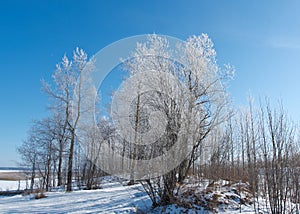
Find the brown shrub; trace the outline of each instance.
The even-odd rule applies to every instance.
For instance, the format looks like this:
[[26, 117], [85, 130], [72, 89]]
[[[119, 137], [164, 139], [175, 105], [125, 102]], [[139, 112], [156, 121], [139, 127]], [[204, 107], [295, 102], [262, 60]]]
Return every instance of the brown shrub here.
[[39, 199], [46, 198], [47, 197], [44, 192], [45, 191], [40, 191], [36, 193], [34, 197], [35, 199]]

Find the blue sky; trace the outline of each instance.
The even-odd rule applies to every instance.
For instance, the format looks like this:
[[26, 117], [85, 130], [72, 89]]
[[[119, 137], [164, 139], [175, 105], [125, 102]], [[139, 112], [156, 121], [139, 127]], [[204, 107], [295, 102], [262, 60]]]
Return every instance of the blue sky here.
[[40, 118], [47, 115], [46, 106], [47, 98], [41, 91], [40, 79], [51, 80], [51, 75], [64, 53], [71, 55], [73, 49], [78, 46], [85, 49], [91, 56], [107, 45], [122, 38], [139, 34], [146, 34], [151, 33], [164, 34], [184, 39], [191, 35], [205, 33], [209, 35], [215, 44], [219, 64], [230, 63], [236, 67], [236, 73], [235, 80], [231, 82], [229, 89], [236, 106], [247, 103], [246, 95], [250, 93], [256, 98], [268, 96], [273, 100], [282, 99], [284, 105], [294, 120], [299, 121], [300, 117], [299, 105], [300, 79], [300, 1], [265, 1], [257, 0], [241, 1], [237, 0], [217, 1], [211, 0], [177, 1], [171, 0], [133, 1], [96, 1], [56, 0], [42, 1], [2, 0], [0, 4], [0, 68], [1, 72], [0, 83], [0, 166], [8, 166], [15, 165], [14, 161], [18, 159], [16, 148], [26, 137], [26, 133], [33, 119]]

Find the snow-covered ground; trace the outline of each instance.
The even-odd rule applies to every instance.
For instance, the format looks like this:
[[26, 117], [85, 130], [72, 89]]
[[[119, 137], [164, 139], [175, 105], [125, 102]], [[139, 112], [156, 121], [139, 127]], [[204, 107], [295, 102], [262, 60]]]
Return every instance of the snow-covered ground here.
[[[102, 189], [96, 190], [89, 190], [75, 191], [71, 193], [59, 192], [49, 192], [45, 193], [47, 197], [40, 199], [34, 199], [34, 195], [30, 195], [24, 196], [20, 195], [8, 197], [0, 197], [0, 213], [179, 213], [211, 213], [203, 209], [192, 209], [188, 210], [185, 208], [172, 205], [165, 207], [161, 207], [151, 210], [151, 201], [143, 190], [142, 186], [138, 184], [133, 186], [123, 186], [118, 180], [108, 177], [102, 182]], [[242, 206], [242, 213], [253, 213], [253, 206]], [[224, 210], [224, 213], [239, 213], [239, 210]]]
[[[57, 192], [46, 193], [46, 198], [35, 200], [32, 195], [26, 196], [17, 195], [19, 196], [6, 197], [0, 198], [0, 213], [170, 213], [174, 214], [178, 213], [211, 213], [206, 210], [197, 209], [191, 209], [187, 211], [186, 209], [175, 205], [171, 205], [166, 207], [162, 207], [151, 210], [151, 201], [145, 193], [141, 191], [142, 189], [141, 185], [128, 186], [124, 186], [117, 182], [112, 183], [107, 183], [103, 185], [103, 189], [95, 190], [89, 190], [75, 191], [71, 193]], [[252, 207], [243, 206], [242, 212], [247, 214], [254, 213]], [[239, 210], [223, 210], [225, 211], [220, 213], [239, 213]]]
[[26, 187], [26, 181], [22, 180], [20, 182], [18, 181], [12, 181], [4, 180], [0, 180], [0, 191], [17, 190], [24, 190]]
[[46, 198], [35, 200], [32, 195], [24, 196], [19, 195], [10, 197], [4, 197], [0, 198], [0, 213], [135, 213], [139, 210], [145, 211], [150, 210], [151, 202], [147, 195], [141, 191], [142, 189], [141, 185], [128, 186], [124, 186], [117, 182], [103, 184], [103, 189], [84, 191], [75, 191], [71, 193], [59, 192], [55, 192], [45, 193], [47, 197]]
[[[0, 213], [135, 213], [141, 210], [146, 212], [150, 210], [151, 206], [151, 201], [147, 195], [147, 194], [142, 191], [143, 189], [141, 185], [127, 186], [122, 185], [119, 181], [108, 176], [102, 183], [102, 189], [85, 191], [75, 191], [70, 193], [60, 192], [45, 192], [46, 198], [36, 200], [33, 195], [28, 195], [24, 196], [20, 195], [12, 196], [0, 196]], [[22, 180], [20, 182], [17, 180], [0, 180], [0, 191], [16, 190], [20, 189], [21, 190], [26, 188], [26, 181]], [[0, 170], [1, 173], [10, 173], [16, 171], [8, 170]]]
[[[18, 173], [21, 171], [17, 170], [7, 169], [8, 170], [1, 169], [0, 171], [0, 191], [17, 190], [19, 189], [22, 190], [26, 188], [26, 181], [24, 180], [20, 180], [19, 182], [18, 178], [20, 177]], [[3, 179], [1, 179], [2, 177], [6, 178], [10, 178], [8, 179], [1, 180]]]
[[[255, 213], [252, 205], [246, 203], [240, 207], [237, 202], [242, 195], [246, 202], [246, 192], [238, 194], [232, 189], [237, 188], [233, 185], [220, 187], [219, 190], [209, 191], [202, 196], [203, 192], [197, 191], [207, 187], [204, 181], [204, 186], [199, 186], [199, 181], [195, 181], [189, 180], [189, 184], [182, 188], [181, 197], [182, 195], [182, 202], [191, 202], [194, 206], [189, 209], [175, 205], [171, 205], [164, 207], [159, 207], [153, 210], [151, 208], [152, 203], [140, 184], [129, 186], [123, 185], [120, 180], [113, 177], [105, 177], [102, 182], [102, 189], [96, 190], [84, 190], [67, 193], [63, 191], [49, 192], [45, 192], [46, 198], [39, 199], [35, 199], [33, 195], [28, 195], [4, 196], [0, 197], [0, 213], [158, 213], [200, 213], [198, 214], [212, 213], [200, 206], [200, 199], [204, 197], [208, 203], [213, 202], [218, 204], [218, 213], [243, 213], [250, 214]], [[7, 190], [17, 190], [18, 186], [18, 181], [0, 181], [0, 189]], [[24, 188], [25, 182], [21, 181], [20, 189]], [[262, 209], [260, 213], [268, 213], [268, 209]], [[265, 204], [262, 200], [260, 204]]]

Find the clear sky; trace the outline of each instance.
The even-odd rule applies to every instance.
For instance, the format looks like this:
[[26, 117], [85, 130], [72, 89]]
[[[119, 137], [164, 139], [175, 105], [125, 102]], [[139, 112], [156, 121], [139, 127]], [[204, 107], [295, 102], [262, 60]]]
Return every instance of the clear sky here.
[[215, 43], [219, 64], [230, 63], [236, 67], [236, 74], [235, 79], [230, 86], [230, 92], [236, 105], [246, 104], [246, 95], [250, 93], [256, 98], [268, 96], [272, 99], [282, 99], [285, 107], [297, 122], [300, 118], [299, 104], [300, 80], [300, 1], [254, 0], [243, 1], [223, 0], [192, 1], [158, 0], [147, 1], [135, 0], [80, 1], [72, 0], [32, 0], [1, 0], [0, 5], [0, 103], [0, 166], [10, 166], [15, 165], [14, 161], [18, 159], [16, 148], [26, 137], [26, 133], [32, 120], [45, 116], [47, 99], [41, 91], [40, 80], [44, 78], [49, 81], [57, 63], [65, 53], [71, 55], [73, 49], [78, 46], [85, 49], [91, 56], [107, 45], [122, 38], [139, 34], [147, 34], [151, 33], [164, 34], [184, 39], [193, 34], [207, 33]]

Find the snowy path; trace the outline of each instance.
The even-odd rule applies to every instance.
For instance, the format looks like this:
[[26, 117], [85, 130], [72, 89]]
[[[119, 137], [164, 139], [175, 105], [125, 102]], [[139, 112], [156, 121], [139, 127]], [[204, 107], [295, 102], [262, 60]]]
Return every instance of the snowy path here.
[[76, 191], [71, 193], [59, 192], [46, 193], [47, 198], [36, 200], [31, 198], [33, 196], [22, 196], [6, 197], [0, 198], [0, 213], [136, 213], [136, 206], [145, 210], [149, 209], [151, 205], [151, 201], [146, 194], [140, 191], [141, 187], [140, 185], [130, 186], [123, 186], [119, 183], [105, 184], [104, 188], [99, 190], [85, 191]]

